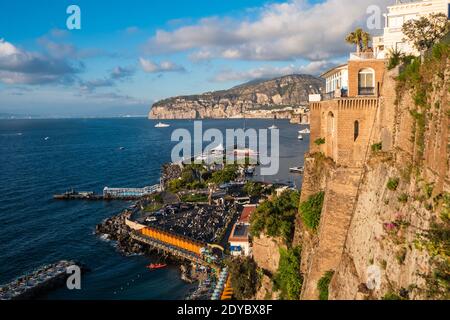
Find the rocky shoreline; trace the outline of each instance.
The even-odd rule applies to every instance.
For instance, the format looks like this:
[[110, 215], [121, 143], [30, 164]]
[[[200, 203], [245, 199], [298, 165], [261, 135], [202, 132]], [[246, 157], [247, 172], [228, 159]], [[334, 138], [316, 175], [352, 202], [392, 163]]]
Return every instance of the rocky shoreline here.
[[127, 256], [134, 255], [143, 255], [163, 260], [167, 263], [180, 266], [180, 278], [187, 283], [191, 284], [197, 281], [199, 276], [190, 262], [162, 253], [146, 245], [140, 243], [134, 240], [130, 236], [131, 228], [126, 225], [125, 221], [132, 213], [126, 210], [115, 216], [106, 219], [101, 223], [96, 226], [95, 231], [96, 235], [105, 237], [108, 240], [114, 241], [117, 244], [116, 249], [122, 254]]

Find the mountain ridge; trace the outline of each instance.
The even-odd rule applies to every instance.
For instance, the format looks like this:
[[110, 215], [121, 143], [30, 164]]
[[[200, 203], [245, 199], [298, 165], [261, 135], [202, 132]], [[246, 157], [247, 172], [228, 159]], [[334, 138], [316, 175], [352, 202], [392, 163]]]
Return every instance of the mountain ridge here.
[[315, 94], [320, 92], [324, 86], [324, 80], [315, 76], [304, 74], [294, 74], [267, 80], [262, 79], [254, 80], [238, 85], [226, 90], [222, 90], [200, 94], [171, 97], [154, 103], [149, 114], [149, 118], [154, 119], [191, 119], [214, 118], [234, 118], [245, 117], [264, 118], [273, 117], [273, 110], [281, 110], [287, 107], [299, 107], [307, 105], [309, 94]]

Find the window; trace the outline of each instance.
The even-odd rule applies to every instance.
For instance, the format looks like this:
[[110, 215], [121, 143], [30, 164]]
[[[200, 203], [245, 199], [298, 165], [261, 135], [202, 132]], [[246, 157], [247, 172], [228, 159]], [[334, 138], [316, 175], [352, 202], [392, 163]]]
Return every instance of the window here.
[[375, 81], [375, 74], [373, 70], [368, 68], [367, 69], [363, 69], [359, 71], [358, 78], [358, 87], [359, 95], [373, 95], [374, 93]]
[[402, 16], [395, 16], [393, 17], [389, 17], [388, 20], [388, 27], [391, 28], [401, 28], [403, 24], [404, 21]]
[[354, 141], [356, 141], [359, 136], [359, 121], [355, 121], [354, 124]]

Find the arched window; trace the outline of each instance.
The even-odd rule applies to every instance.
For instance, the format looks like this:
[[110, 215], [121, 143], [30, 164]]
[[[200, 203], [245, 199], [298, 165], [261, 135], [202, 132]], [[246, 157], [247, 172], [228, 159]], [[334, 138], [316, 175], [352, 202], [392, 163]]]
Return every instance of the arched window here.
[[374, 95], [375, 91], [375, 74], [374, 70], [369, 68], [364, 68], [366, 69], [361, 69], [358, 74], [358, 94], [361, 95]]
[[356, 141], [359, 136], [359, 121], [355, 121], [354, 124], [354, 141]]

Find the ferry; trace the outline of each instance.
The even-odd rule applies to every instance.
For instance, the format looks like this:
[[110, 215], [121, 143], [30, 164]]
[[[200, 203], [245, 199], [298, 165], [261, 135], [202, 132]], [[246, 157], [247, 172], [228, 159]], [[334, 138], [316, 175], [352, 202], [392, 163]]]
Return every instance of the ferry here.
[[169, 124], [165, 124], [165, 123], [160, 122], [154, 126], [156, 127], [154, 128], [166, 128], [171, 126]]
[[167, 267], [167, 264], [160, 263], [156, 264], [152, 264], [154, 263], [151, 264], [146, 267], [151, 270], [163, 269], [163, 268]]

